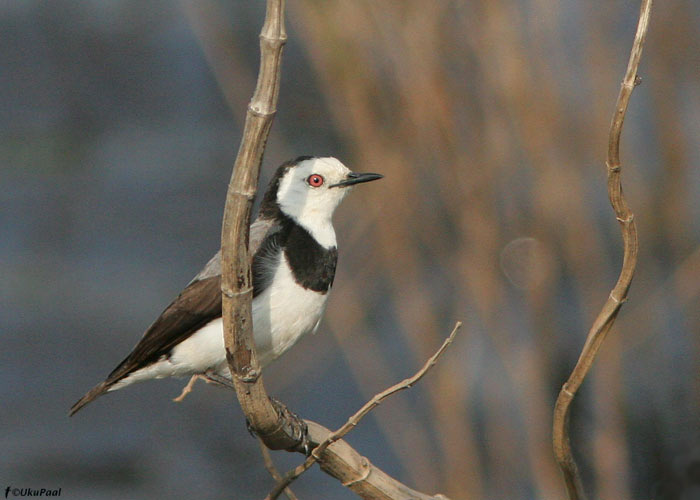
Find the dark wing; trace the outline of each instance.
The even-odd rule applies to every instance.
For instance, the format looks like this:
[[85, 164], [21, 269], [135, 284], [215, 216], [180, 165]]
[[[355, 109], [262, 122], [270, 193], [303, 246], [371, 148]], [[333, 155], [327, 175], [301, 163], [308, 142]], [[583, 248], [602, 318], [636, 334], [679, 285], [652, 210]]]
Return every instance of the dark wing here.
[[[116, 381], [135, 370], [156, 361], [163, 355], [168, 353], [173, 347], [186, 339], [196, 331], [214, 319], [221, 317], [221, 253], [219, 250], [214, 256], [171, 304], [164, 311], [150, 327], [128, 357], [109, 375], [108, 379]], [[249, 252], [255, 255], [263, 242], [270, 233], [277, 233], [280, 227], [269, 220], [259, 219], [251, 225], [249, 243]]]
[[219, 275], [205, 279], [194, 281], [183, 290], [180, 294], [163, 312], [148, 329], [128, 357], [108, 376], [108, 380], [116, 381], [135, 370], [155, 362], [163, 355], [167, 354], [172, 348], [211, 321], [221, 316], [221, 280]]
[[167, 354], [173, 346], [184, 340], [208, 322], [221, 316], [221, 300], [220, 275], [191, 282], [180, 294], [163, 312], [149, 328], [130, 354], [110, 373], [106, 380], [92, 389], [71, 408], [70, 412], [71, 416], [87, 404], [109, 390], [111, 386], [131, 373], [156, 361], [163, 355]]
[[[221, 284], [221, 252], [220, 249], [175, 300], [170, 304], [150, 327], [128, 357], [107, 377], [115, 382], [135, 370], [157, 361], [161, 356], [166, 354], [175, 346], [186, 339], [209, 322], [220, 317], [222, 313]], [[265, 239], [265, 235], [271, 232], [276, 234], [278, 226], [267, 220], [258, 220], [250, 227], [249, 252], [255, 253]]]
[[[109, 390], [111, 386], [131, 373], [156, 361], [163, 355], [167, 355], [173, 347], [186, 339], [199, 329], [214, 319], [221, 317], [221, 259], [219, 251], [145, 332], [142, 338], [127, 357], [110, 373], [106, 380], [94, 388], [71, 408], [71, 415], [91, 401]], [[257, 220], [251, 227], [249, 244], [250, 254], [255, 254], [268, 233], [276, 233], [280, 227], [269, 220]]]

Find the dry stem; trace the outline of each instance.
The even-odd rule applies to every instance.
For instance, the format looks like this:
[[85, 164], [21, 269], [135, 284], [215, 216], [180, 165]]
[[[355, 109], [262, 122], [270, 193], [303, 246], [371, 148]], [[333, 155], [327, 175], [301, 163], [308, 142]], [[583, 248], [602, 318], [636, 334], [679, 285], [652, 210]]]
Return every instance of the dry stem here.
[[303, 441], [306, 429], [310, 446], [317, 446], [331, 438], [325, 449], [317, 459], [322, 469], [365, 499], [390, 499], [410, 498], [425, 500], [434, 498], [412, 490], [375, 467], [346, 443], [323, 427], [311, 421], [302, 421], [281, 405], [273, 405], [265, 391], [253, 339], [252, 308], [252, 276], [248, 251], [250, 213], [257, 186], [260, 167], [267, 138], [276, 110], [279, 89], [282, 48], [286, 40], [284, 21], [284, 0], [267, 0], [266, 18], [260, 36], [261, 59], [257, 85], [247, 111], [244, 130], [227, 194], [222, 229], [222, 301], [226, 355], [238, 399], [251, 427], [268, 448], [304, 452]]
[[642, 0], [638, 25], [626, 73], [620, 89], [610, 127], [607, 159], [608, 189], [609, 198], [617, 219], [620, 223], [624, 247], [624, 254], [622, 268], [617, 282], [590, 330], [578, 361], [569, 378], [560, 391], [554, 410], [553, 433], [554, 452], [565, 479], [568, 495], [571, 500], [579, 500], [585, 497], [579, 473], [571, 451], [568, 429], [568, 416], [571, 403], [593, 363], [601, 345], [615, 320], [621, 306], [625, 302], [627, 294], [636, 266], [638, 249], [637, 232], [633, 213], [628, 207], [621, 188], [621, 166], [619, 154], [619, 146], [622, 127], [632, 91], [639, 82], [637, 71], [647, 30], [652, 0]]
[[[277, 469], [275, 465], [271, 456], [270, 451], [265, 445], [263, 441], [258, 437], [258, 441], [266, 470], [267, 470], [272, 477], [277, 483], [283, 480], [283, 478]], [[298, 500], [298, 498], [293, 492], [290, 488], [286, 487], [283, 490], [285, 494], [289, 500]]]
[[[267, 496], [265, 500], [275, 500], [286, 487], [312, 466], [329, 446], [343, 437], [355, 427], [363, 417], [375, 408], [384, 400], [397, 392], [411, 387], [421, 379], [436, 362], [453, 340], [462, 323], [457, 322], [449, 336], [445, 340], [441, 346], [428, 360], [419, 371], [413, 375], [377, 394], [373, 397], [354, 414], [348, 420], [341, 428], [329, 434], [325, 440], [313, 449], [310, 455], [304, 462], [288, 473], [284, 477]], [[365, 476], [354, 480], [350, 483], [343, 483], [348, 487], [366, 479], [370, 473], [369, 467]]]
[[260, 36], [261, 61], [256, 89], [248, 107], [243, 135], [228, 189], [222, 227], [222, 303], [226, 354], [234, 385], [241, 406], [252, 427], [271, 449], [288, 448], [295, 446], [303, 434], [303, 425], [297, 420], [283, 420], [269, 400], [260, 375], [260, 367], [254, 345], [252, 330], [252, 277], [248, 252], [250, 213], [257, 186], [260, 167], [265, 146], [275, 113], [279, 90], [282, 49], [286, 39], [284, 23], [284, 0], [268, 0], [265, 20]]

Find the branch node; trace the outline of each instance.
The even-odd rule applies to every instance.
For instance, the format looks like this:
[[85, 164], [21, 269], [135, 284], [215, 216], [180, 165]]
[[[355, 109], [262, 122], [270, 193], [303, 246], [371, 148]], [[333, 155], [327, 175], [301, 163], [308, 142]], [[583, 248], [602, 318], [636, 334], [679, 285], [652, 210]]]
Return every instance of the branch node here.
[[236, 373], [235, 376], [236, 379], [246, 384], [254, 383], [260, 378], [261, 372], [250, 367], [244, 374], [240, 374]]
[[228, 288], [226, 288], [222, 287], [222, 292], [226, 297], [231, 298], [244, 295], [250, 293], [252, 293], [253, 289], [252, 287], [246, 287], [238, 291], [234, 291]]
[[609, 296], [611, 300], [617, 304], [622, 304], [627, 301], [627, 298], [625, 297], [621, 299], [616, 298], [613, 293], [612, 291]]
[[260, 34], [258, 39], [274, 44], [280, 43], [278, 44], [283, 45], [285, 44], [287, 40], [287, 36], [286, 34], [282, 34], [273, 36], [269, 36], [264, 34]]
[[342, 483], [342, 485], [349, 488], [349, 487], [359, 483], [367, 480], [371, 474], [372, 468], [366, 458], [362, 456], [361, 464], [364, 470], [363, 474], [359, 477]]
[[625, 218], [617, 217], [616, 218], [620, 223], [625, 224], [631, 224], [634, 219], [634, 214], [629, 214], [628, 217]]
[[270, 117], [276, 115], [276, 108], [268, 111], [264, 111], [255, 106], [253, 103], [249, 104], [247, 109], [250, 114], [257, 117], [264, 118]]
[[246, 199], [247, 200], [253, 200], [257, 194], [257, 190], [253, 189], [239, 189], [234, 186], [231, 190], [232, 194], [236, 196], [240, 196]]

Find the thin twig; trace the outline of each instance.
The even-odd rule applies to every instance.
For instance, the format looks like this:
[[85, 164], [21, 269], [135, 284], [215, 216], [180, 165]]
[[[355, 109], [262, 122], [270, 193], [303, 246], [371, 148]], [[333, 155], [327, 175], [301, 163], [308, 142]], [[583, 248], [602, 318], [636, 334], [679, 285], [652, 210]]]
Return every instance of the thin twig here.
[[313, 449], [309, 457], [301, 464], [287, 473], [284, 477], [267, 496], [265, 500], [275, 500], [285, 488], [295, 480], [321, 458], [321, 454], [332, 444], [343, 437], [357, 425], [359, 421], [388, 397], [402, 390], [409, 388], [422, 379], [431, 367], [435, 365], [438, 359], [452, 342], [462, 323], [458, 321], [449, 335], [438, 350], [429, 358], [420, 370], [413, 375], [379, 393], [374, 396], [354, 414], [350, 417], [344, 425], [332, 433], [321, 443]]
[[[258, 438], [258, 441], [264, 463], [266, 469], [275, 481], [278, 482], [282, 481], [283, 479], [281, 475], [277, 469], [274, 463], [270, 454], [270, 450], [266, 447], [262, 439]], [[298, 500], [298, 498], [289, 487], [285, 487], [283, 491], [289, 500]]]
[[194, 374], [190, 379], [186, 385], [182, 390], [180, 395], [173, 399], [173, 402], [182, 402], [186, 396], [192, 392], [194, 385], [199, 378], [200, 378], [200, 374]]
[[633, 214], [626, 203], [621, 186], [621, 166], [619, 154], [620, 136], [631, 93], [636, 85], [640, 82], [637, 72], [648, 27], [652, 0], [642, 0], [638, 25], [625, 76], [622, 83], [611, 122], [609, 134], [607, 165], [608, 178], [607, 182], [609, 198], [617, 219], [621, 226], [624, 249], [624, 254], [622, 268], [617, 282], [590, 330], [578, 361], [569, 378], [560, 391], [554, 410], [553, 429], [553, 443], [556, 459], [563, 473], [570, 500], [584, 500], [585, 496], [580, 477], [571, 449], [568, 431], [568, 416], [571, 403], [591, 367], [602, 344], [626, 298], [636, 266], [638, 249], [637, 232]]

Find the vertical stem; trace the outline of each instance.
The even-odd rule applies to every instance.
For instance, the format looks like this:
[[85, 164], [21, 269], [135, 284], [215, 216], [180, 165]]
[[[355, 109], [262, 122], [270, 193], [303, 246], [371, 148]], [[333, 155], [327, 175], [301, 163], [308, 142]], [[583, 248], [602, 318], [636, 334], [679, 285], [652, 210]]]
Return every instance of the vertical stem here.
[[571, 403], [592, 365], [601, 345], [615, 320], [621, 306], [624, 302], [636, 267], [638, 248], [637, 232], [633, 213], [629, 208], [622, 191], [621, 182], [621, 167], [619, 149], [621, 131], [631, 94], [634, 88], [640, 82], [637, 72], [648, 27], [652, 0], [642, 0], [638, 25], [626, 73], [617, 100], [610, 127], [607, 160], [607, 185], [609, 198], [617, 219], [621, 226], [624, 249], [624, 254], [622, 268], [617, 282], [590, 330], [578, 361], [569, 378], [560, 391], [554, 410], [553, 433], [553, 443], [556, 459], [563, 473], [567, 488], [569, 499], [574, 500], [584, 499], [585, 495], [578, 470], [571, 449], [568, 428], [568, 418]]
[[[256, 193], [261, 162], [269, 132], [275, 115], [280, 83], [282, 49], [286, 39], [284, 23], [284, 0], [268, 0], [265, 20], [260, 36], [261, 59], [256, 89], [248, 107], [243, 135], [228, 188], [222, 227], [222, 302], [226, 354], [239, 401], [251, 426], [270, 447], [277, 448], [286, 448], [293, 445], [285, 428], [279, 424], [280, 417], [267, 396], [260, 374], [260, 368], [253, 339], [252, 310], [253, 287], [248, 246], [251, 208]], [[294, 429], [293, 435], [300, 435], [300, 429]]]

